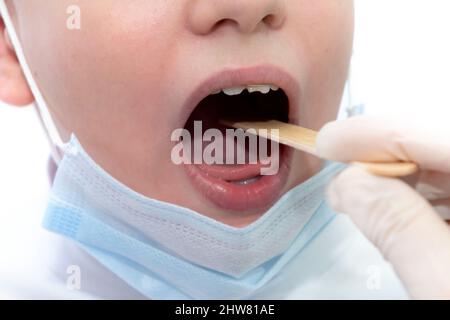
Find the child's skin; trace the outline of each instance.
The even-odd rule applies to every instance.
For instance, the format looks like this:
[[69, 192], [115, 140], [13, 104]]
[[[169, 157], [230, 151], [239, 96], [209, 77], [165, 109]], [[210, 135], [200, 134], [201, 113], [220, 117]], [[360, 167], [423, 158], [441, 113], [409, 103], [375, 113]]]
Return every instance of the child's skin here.
[[[190, 208], [230, 225], [243, 226], [258, 218], [265, 210], [234, 213], [226, 211], [205, 200], [192, 186], [182, 166], [175, 166], [170, 159], [171, 149], [170, 136], [173, 130], [184, 125], [181, 115], [184, 102], [194, 89], [205, 79], [222, 70], [269, 65], [278, 67], [290, 73], [300, 83], [301, 95], [298, 118], [301, 125], [318, 130], [324, 123], [335, 119], [347, 76], [353, 40], [353, 2], [349, 0], [176, 0], [37, 0], [19, 1], [9, 0], [8, 4], [29, 63], [63, 138], [67, 140], [70, 132], [75, 132], [82, 145], [99, 164], [118, 180], [144, 195]], [[33, 99], [6, 35], [2, 31], [0, 41], [0, 100], [15, 105], [31, 104]], [[319, 160], [299, 152], [295, 154], [285, 191], [315, 174], [322, 164]], [[81, 8], [81, 30], [66, 29], [67, 7], [76, 4]], [[216, 24], [226, 18], [227, 23]]]

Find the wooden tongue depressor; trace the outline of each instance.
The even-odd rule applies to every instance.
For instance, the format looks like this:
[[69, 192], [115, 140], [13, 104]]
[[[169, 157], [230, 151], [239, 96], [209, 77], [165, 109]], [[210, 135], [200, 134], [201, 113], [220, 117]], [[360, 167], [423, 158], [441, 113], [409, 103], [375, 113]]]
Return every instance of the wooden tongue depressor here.
[[[316, 144], [317, 132], [313, 130], [275, 120], [264, 121], [260, 122], [236, 122], [223, 120], [221, 123], [232, 128], [248, 130], [249, 129], [254, 129], [256, 134], [264, 138], [277, 141], [280, 143], [317, 156], [316, 149]], [[418, 167], [417, 164], [410, 162], [364, 162], [356, 161], [351, 163], [360, 166], [372, 173], [376, 175], [388, 177], [402, 177], [410, 175], [418, 171]], [[271, 134], [272, 129], [277, 129], [279, 134], [278, 136]], [[251, 130], [248, 133], [253, 133]]]

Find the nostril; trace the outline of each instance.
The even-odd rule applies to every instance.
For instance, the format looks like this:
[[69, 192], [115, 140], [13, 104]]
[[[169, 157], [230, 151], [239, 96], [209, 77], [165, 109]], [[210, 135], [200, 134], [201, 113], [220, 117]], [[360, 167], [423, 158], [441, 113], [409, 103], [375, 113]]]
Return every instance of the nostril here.
[[273, 22], [275, 18], [274, 15], [270, 14], [268, 15], [263, 18], [263, 22], [268, 25], [271, 25]]
[[216, 22], [211, 30], [212, 31], [214, 31], [226, 25], [235, 25], [238, 23], [233, 20], [225, 18], [226, 19], [222, 19]]
[[263, 23], [268, 26], [272, 28], [277, 28], [281, 26], [284, 20], [277, 15], [273, 14], [267, 14], [262, 20]]

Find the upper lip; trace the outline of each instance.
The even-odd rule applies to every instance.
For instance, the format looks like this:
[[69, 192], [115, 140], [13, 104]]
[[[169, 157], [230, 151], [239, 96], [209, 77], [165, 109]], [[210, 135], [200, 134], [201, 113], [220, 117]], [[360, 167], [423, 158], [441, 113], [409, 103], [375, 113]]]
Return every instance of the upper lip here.
[[190, 115], [202, 100], [214, 92], [221, 89], [247, 85], [266, 84], [272, 84], [277, 86], [284, 91], [288, 98], [289, 102], [289, 122], [293, 123], [297, 122], [296, 116], [298, 112], [300, 97], [300, 85], [296, 79], [286, 71], [278, 67], [270, 65], [262, 66], [235, 68], [226, 69], [215, 73], [196, 86], [193, 91], [188, 97], [182, 109], [184, 113], [182, 127], [185, 124]]

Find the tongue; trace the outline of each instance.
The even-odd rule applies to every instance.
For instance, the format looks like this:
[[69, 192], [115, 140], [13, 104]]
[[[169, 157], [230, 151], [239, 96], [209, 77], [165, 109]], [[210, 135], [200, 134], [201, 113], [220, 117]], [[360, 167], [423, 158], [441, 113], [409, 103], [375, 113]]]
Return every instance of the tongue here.
[[[249, 150], [249, 144], [246, 140], [245, 146], [239, 145], [235, 139], [231, 141], [227, 141], [227, 137], [224, 128], [221, 128], [223, 141], [222, 157], [219, 161], [212, 164], [206, 164], [204, 158], [201, 164], [197, 164], [196, 167], [208, 175], [220, 179], [228, 181], [239, 181], [254, 178], [260, 176], [262, 165], [259, 160], [258, 155], [258, 149], [254, 150]], [[202, 155], [204, 155], [205, 148], [213, 142], [205, 141], [196, 141], [203, 146], [202, 151]], [[238, 159], [238, 154], [245, 154], [245, 159]], [[200, 137], [195, 137], [194, 141], [202, 138]], [[228, 146], [232, 146], [232, 150], [229, 150]], [[245, 160], [244, 164], [241, 160]]]

